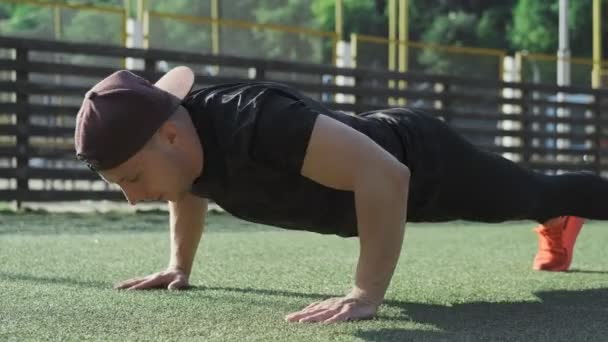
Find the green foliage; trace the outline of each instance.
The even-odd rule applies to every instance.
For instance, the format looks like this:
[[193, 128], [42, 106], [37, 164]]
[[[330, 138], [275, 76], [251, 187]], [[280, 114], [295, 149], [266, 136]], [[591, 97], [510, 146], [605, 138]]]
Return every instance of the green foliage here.
[[52, 16], [53, 12], [39, 7], [27, 5], [6, 5], [5, 3], [0, 11], [2, 18], [0, 22], [0, 34], [7, 35], [12, 35], [30, 37], [53, 38], [53, 22]]
[[[474, 14], [467, 13], [461, 11], [450, 13], [436, 17], [431, 27], [423, 36], [423, 40], [426, 41], [441, 44], [447, 44], [459, 46], [469, 46], [476, 40], [476, 18]], [[469, 63], [470, 56], [454, 55], [445, 56], [447, 55], [433, 49], [424, 49], [418, 56], [418, 62], [422, 65], [426, 72], [431, 72], [441, 74], [451, 73], [454, 74], [466, 74], [471, 70], [476, 69], [478, 66]], [[422, 71], [417, 68], [413, 71]]]
[[[297, 60], [311, 62], [317, 62], [321, 60], [321, 56], [324, 40], [331, 44], [330, 38], [313, 37], [304, 35], [267, 30], [257, 30], [253, 32], [254, 40], [261, 50], [267, 52], [263, 55], [272, 58], [295, 61]], [[265, 0], [257, 2], [257, 6], [253, 11], [255, 17], [259, 23], [268, 24], [275, 24], [290, 25], [302, 27], [314, 27], [310, 4], [308, 1], [292, 0]]]
[[63, 33], [64, 39], [75, 41], [110, 43], [120, 44], [123, 24], [122, 17], [115, 15], [101, 15], [88, 11], [81, 11], [76, 14], [68, 24], [63, 26]]
[[547, 2], [532, 0], [520, 0], [515, 8], [514, 13], [513, 28], [510, 34], [510, 40], [515, 48], [536, 52], [555, 52], [557, 48], [558, 36], [558, 2]]
[[512, 19], [511, 13], [512, 11], [510, 7], [502, 5], [502, 6], [488, 9], [481, 14], [476, 24], [476, 32], [477, 40], [476, 45], [487, 48], [504, 49], [510, 49], [508, 38], [506, 33]]
[[[149, 38], [151, 47], [162, 49], [179, 50], [183, 50], [204, 53], [211, 53], [211, 26], [208, 24], [199, 24], [182, 22], [172, 19], [151, 17]], [[192, 1], [188, 0], [174, 0], [170, 2], [166, 1], [150, 1], [152, 9], [157, 12], [168, 13], [187, 14], [194, 15], [205, 10], [201, 6], [199, 1], [199, 6], [191, 6]]]
[[[374, 1], [366, 0], [344, 0], [343, 4], [344, 14], [344, 37], [347, 41], [349, 36], [352, 32], [369, 35], [387, 36], [388, 30], [386, 13], [382, 15], [377, 13]], [[335, 31], [335, 0], [313, 0], [312, 5], [312, 12], [319, 27], [325, 31]]]

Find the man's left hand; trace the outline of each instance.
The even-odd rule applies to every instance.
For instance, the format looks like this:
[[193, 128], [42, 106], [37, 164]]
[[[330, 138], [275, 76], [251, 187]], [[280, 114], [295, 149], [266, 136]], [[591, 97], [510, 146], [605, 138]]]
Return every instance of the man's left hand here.
[[378, 309], [378, 305], [367, 302], [359, 298], [355, 298], [347, 296], [343, 297], [331, 298], [323, 301], [310, 304], [309, 306], [300, 311], [288, 315], [284, 318], [290, 322], [316, 322], [329, 323], [352, 320], [370, 319], [374, 317]]

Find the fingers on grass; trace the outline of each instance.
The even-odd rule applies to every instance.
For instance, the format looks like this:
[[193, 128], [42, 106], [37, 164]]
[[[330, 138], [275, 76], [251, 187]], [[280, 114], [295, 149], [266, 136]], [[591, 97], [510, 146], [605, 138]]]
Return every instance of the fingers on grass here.
[[326, 308], [320, 312], [311, 314], [307, 316], [300, 319], [299, 322], [303, 323], [308, 322], [320, 322], [324, 321], [329, 318], [334, 316], [336, 313], [340, 312], [341, 309], [334, 309]]
[[124, 289], [132, 286], [140, 282], [146, 278], [134, 278], [124, 281], [120, 282], [114, 285], [114, 288], [117, 289]]
[[324, 308], [321, 308], [317, 309], [305, 309], [291, 314], [287, 316], [286, 315], [286, 320], [292, 322], [297, 322], [301, 320], [301, 319], [320, 312], [325, 311], [325, 309]]
[[148, 278], [128, 288], [128, 290], [148, 289], [157, 288], [163, 286], [164, 284], [165, 279], [162, 277], [155, 276], [155, 277]]
[[303, 309], [304, 310], [310, 309], [320, 304], [321, 303], [323, 302], [320, 301], [318, 302], [316, 302], [312, 303]]

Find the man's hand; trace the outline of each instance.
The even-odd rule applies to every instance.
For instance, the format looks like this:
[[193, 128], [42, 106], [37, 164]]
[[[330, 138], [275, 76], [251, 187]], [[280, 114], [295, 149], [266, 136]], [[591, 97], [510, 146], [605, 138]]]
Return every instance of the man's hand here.
[[137, 290], [146, 289], [161, 289], [178, 290], [187, 288], [189, 286], [187, 274], [179, 269], [171, 269], [170, 269], [140, 278], [133, 278], [116, 284], [114, 288], [117, 289]]
[[374, 317], [378, 309], [378, 305], [357, 296], [350, 295], [343, 297], [332, 298], [319, 302], [313, 303], [302, 310], [288, 315], [284, 318], [290, 322], [318, 322], [329, 323], [353, 320], [369, 319]]

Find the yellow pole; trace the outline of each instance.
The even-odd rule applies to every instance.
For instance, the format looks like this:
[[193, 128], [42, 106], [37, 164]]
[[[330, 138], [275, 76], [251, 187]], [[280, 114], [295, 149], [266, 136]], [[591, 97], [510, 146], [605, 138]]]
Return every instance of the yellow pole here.
[[[396, 30], [397, 15], [396, 6], [396, 0], [389, 0], [388, 7], [388, 21], [389, 25], [388, 32], [388, 70], [393, 72], [396, 68], [396, 47], [395, 43], [397, 39]], [[394, 80], [389, 80], [388, 85], [390, 89], [394, 89], [395, 85]], [[394, 105], [394, 98], [389, 96], [388, 101], [390, 106]]]
[[220, 53], [220, 32], [219, 21], [220, 13], [219, 4], [219, 0], [211, 0], [211, 16], [214, 21], [212, 23], [212, 52], [215, 56]]
[[123, 22], [122, 26], [121, 39], [121, 44], [126, 47], [127, 43], [128, 36], [127, 29], [127, 22], [131, 16], [131, 0], [124, 0], [123, 5], [124, 3], [124, 12], [122, 20]]
[[145, 4], [144, 6], [144, 0], [137, 0], [137, 8], [136, 19], [141, 22], [143, 20]]
[[[399, 3], [399, 64], [398, 68], [399, 72], [405, 73], [407, 70], [408, 56], [408, 52], [407, 47], [409, 34], [408, 29], [408, 0], [400, 0]], [[405, 89], [406, 85], [405, 81], [399, 81], [399, 90]], [[399, 102], [400, 105], [405, 105], [405, 99], [400, 99]]]
[[337, 35], [339, 41], [344, 39], [343, 38], [343, 0], [336, 0], [335, 3], [335, 31]]
[[592, 87], [597, 88], [601, 86], [602, 49], [601, 24], [601, 0], [593, 0], [593, 59], [592, 82]]
[[54, 31], [55, 39], [59, 41], [62, 37], [62, 26], [61, 9], [59, 5], [55, 5], [54, 8]]
[[148, 49], [150, 44], [149, 42], [150, 26], [150, 14], [149, 5], [148, 1], [144, 0], [138, 0], [138, 7], [137, 11], [138, 15], [138, 21], [142, 20], [143, 30], [143, 44], [145, 49]]
[[350, 38], [351, 58], [352, 67], [356, 69], [357, 63], [357, 47], [358, 35], [355, 33], [351, 33]]

